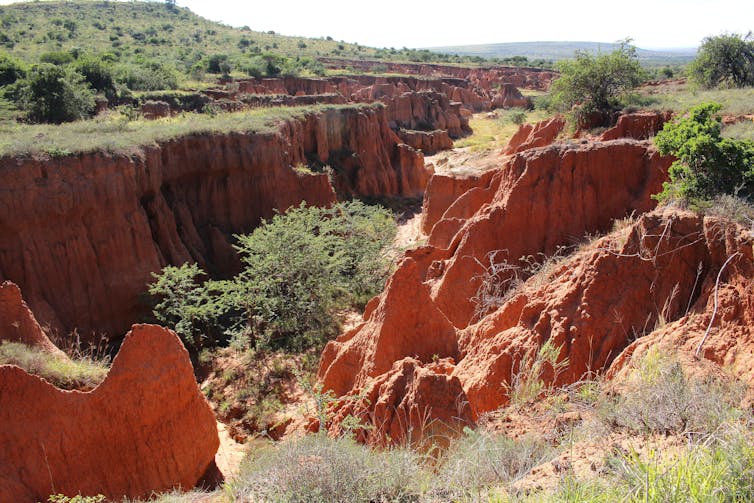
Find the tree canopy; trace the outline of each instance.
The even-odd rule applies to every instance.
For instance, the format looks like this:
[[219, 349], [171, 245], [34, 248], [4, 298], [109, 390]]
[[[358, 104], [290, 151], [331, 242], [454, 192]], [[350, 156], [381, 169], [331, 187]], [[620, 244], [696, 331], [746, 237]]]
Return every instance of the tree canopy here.
[[563, 111], [571, 110], [575, 105], [583, 113], [610, 110], [620, 104], [620, 99], [624, 97], [641, 82], [643, 73], [636, 55], [636, 50], [628, 39], [620, 42], [613, 52], [594, 56], [586, 51], [576, 51], [574, 60], [564, 60], [558, 64], [562, 75], [552, 83], [553, 106]]
[[699, 50], [697, 57], [689, 66], [689, 74], [692, 80], [705, 88], [724, 87], [742, 87], [754, 85], [754, 42], [751, 31], [745, 37], [738, 34], [727, 34], [705, 38]]

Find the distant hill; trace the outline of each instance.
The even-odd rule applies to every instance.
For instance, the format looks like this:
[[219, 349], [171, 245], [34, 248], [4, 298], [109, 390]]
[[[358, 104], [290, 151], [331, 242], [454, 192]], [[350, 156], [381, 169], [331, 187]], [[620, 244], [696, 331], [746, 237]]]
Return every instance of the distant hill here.
[[[462, 55], [504, 59], [517, 57], [525, 57], [531, 60], [542, 60], [555, 61], [572, 58], [576, 50], [584, 51], [594, 54], [601, 52], [611, 52], [617, 45], [612, 43], [586, 42], [575, 42], [571, 41], [557, 42], [524, 42], [455, 46], [431, 47], [432, 51]], [[696, 56], [696, 48], [688, 48], [661, 50], [650, 50], [638, 48], [637, 53], [638, 59], [644, 64], [649, 66], [683, 64], [690, 62]]]
[[20, 2], [0, 6], [0, 56], [4, 51], [28, 63], [36, 63], [44, 53], [66, 52], [78, 57], [82, 52], [104, 55], [112, 61], [122, 64], [131, 63], [140, 64], [147, 60], [165, 64], [184, 74], [189, 74], [198, 62], [206, 62], [213, 55], [227, 56], [235, 69], [241, 69], [257, 56], [274, 55], [283, 58], [316, 58], [320, 56], [360, 59], [365, 58], [395, 61], [412, 61], [454, 63], [470, 62], [471, 58], [462, 56], [446, 56], [426, 50], [406, 49], [379, 49], [334, 40], [330, 37], [310, 38], [280, 35], [273, 32], [256, 31], [248, 27], [236, 28], [206, 19], [187, 9], [161, 1], [133, 1], [129, 2], [98, 0], [38, 1]]

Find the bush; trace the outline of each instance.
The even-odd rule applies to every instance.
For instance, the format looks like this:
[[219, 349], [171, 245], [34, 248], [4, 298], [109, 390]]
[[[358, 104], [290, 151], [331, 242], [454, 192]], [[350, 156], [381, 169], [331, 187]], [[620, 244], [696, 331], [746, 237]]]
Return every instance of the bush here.
[[566, 111], [578, 105], [578, 112], [584, 114], [597, 111], [606, 111], [620, 107], [620, 100], [641, 83], [643, 72], [636, 56], [636, 48], [630, 45], [630, 40], [624, 40], [612, 53], [593, 56], [587, 52], [577, 51], [573, 60], [565, 60], [559, 63], [560, 77], [553, 82], [551, 89], [552, 105], [559, 110]]
[[360, 306], [382, 289], [387, 271], [387, 263], [381, 252], [391, 241], [395, 232], [395, 224], [391, 214], [386, 210], [356, 202], [336, 204], [332, 209], [301, 206], [278, 215], [258, 228], [251, 235], [239, 236], [238, 249], [245, 268], [234, 281], [230, 290], [236, 307], [245, 313], [242, 321], [251, 320], [251, 330], [258, 343], [276, 349], [298, 350], [318, 345], [337, 332], [336, 312], [348, 306]]
[[47, 63], [33, 67], [26, 79], [20, 83], [20, 96], [21, 106], [27, 113], [29, 119], [33, 122], [41, 122], [58, 123], [74, 121], [88, 116], [95, 108], [94, 94], [85, 82], [82, 75], [69, 69]]
[[164, 267], [160, 274], [153, 274], [157, 281], [149, 286], [149, 294], [161, 300], [154, 307], [153, 313], [159, 322], [171, 327], [182, 340], [192, 355], [197, 355], [204, 346], [206, 339], [214, 340], [219, 331], [217, 319], [226, 311], [215, 296], [211, 295], [210, 285], [204, 285], [200, 278], [204, 274], [196, 264], [184, 264], [178, 267], [170, 266]]
[[269, 448], [257, 450], [241, 469], [241, 473], [231, 485], [231, 490], [237, 501], [250, 501], [283, 503], [310, 502], [352, 503], [359, 502], [405, 502], [418, 501], [422, 491], [422, 484], [426, 476], [420, 465], [421, 458], [415, 451], [396, 449], [379, 452], [357, 444], [348, 437], [332, 439], [322, 435], [310, 435], [298, 440], [291, 440]]
[[130, 89], [136, 91], [150, 91], [170, 89], [177, 89], [178, 85], [178, 78], [176, 72], [170, 68], [158, 62], [150, 62], [140, 65], [128, 65], [120, 68], [118, 74], [118, 80], [123, 83]]
[[691, 79], [703, 87], [710, 88], [721, 86], [728, 87], [741, 87], [754, 85], [754, 43], [751, 32], [743, 37], [738, 34], [729, 34], [705, 38], [694, 61], [689, 66], [689, 75]]
[[79, 58], [74, 67], [81, 74], [92, 89], [104, 95], [109, 99], [113, 99], [117, 95], [115, 80], [112, 67], [101, 58], [90, 56]]
[[207, 71], [211, 73], [228, 75], [232, 70], [232, 66], [229, 60], [228, 55], [224, 54], [215, 54], [210, 56], [207, 62]]
[[742, 397], [741, 391], [734, 385], [727, 384], [718, 380], [692, 380], [688, 378], [681, 365], [677, 360], [663, 355], [658, 350], [649, 352], [634, 371], [627, 390], [615, 399], [604, 405], [603, 416], [611, 423], [639, 433], [686, 434], [704, 438], [718, 431], [722, 425], [733, 423], [739, 414], [736, 405]]
[[746, 140], [735, 140], [721, 137], [722, 124], [718, 112], [722, 109], [719, 104], [705, 103], [692, 109], [677, 121], [666, 123], [662, 131], [655, 136], [655, 144], [663, 155], [673, 154], [677, 159], [671, 166], [669, 172], [669, 181], [664, 183], [662, 192], [655, 197], [662, 202], [671, 199], [700, 200], [709, 199], [721, 194], [740, 194], [749, 198], [754, 192], [754, 142]]
[[0, 53], [0, 87], [2, 87], [13, 84], [17, 81], [24, 78], [26, 75], [26, 68], [22, 61], [15, 59], [4, 53]]
[[149, 289], [150, 294], [160, 299], [153, 312], [159, 321], [172, 326], [194, 352], [203, 346], [202, 340], [209, 335], [213, 345], [216, 341], [212, 334], [233, 335], [237, 338], [250, 338], [256, 347], [297, 351], [318, 346], [338, 332], [337, 312], [350, 306], [361, 306], [383, 288], [389, 264], [382, 251], [392, 242], [396, 227], [391, 214], [386, 210], [356, 202], [335, 204], [332, 208], [307, 207], [303, 204], [264, 223], [251, 234], [239, 236], [237, 248], [244, 266], [242, 272], [230, 281], [197, 282], [197, 277], [203, 274], [196, 264], [164, 268]]
[[[501, 434], [490, 434], [467, 430], [467, 434], [454, 442], [443, 460], [434, 483], [433, 494], [440, 501], [466, 501], [473, 496], [486, 495], [490, 490], [503, 486], [510, 489], [515, 482], [523, 478], [535, 467], [555, 457], [556, 451], [542, 439], [534, 436], [526, 436], [520, 439], [513, 439]], [[488, 501], [485, 497], [480, 501]]]

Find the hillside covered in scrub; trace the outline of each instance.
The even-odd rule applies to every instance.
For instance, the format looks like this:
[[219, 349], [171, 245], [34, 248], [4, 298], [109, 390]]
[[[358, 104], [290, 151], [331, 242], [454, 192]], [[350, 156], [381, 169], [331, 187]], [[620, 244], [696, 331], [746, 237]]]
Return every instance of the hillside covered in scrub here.
[[754, 205], [754, 40], [735, 34], [708, 37], [691, 63], [670, 70], [673, 80], [659, 80], [627, 38], [605, 53], [577, 52], [553, 68], [505, 65], [408, 49], [398, 51], [228, 27], [197, 16], [172, 2], [34, 2], [0, 6], [0, 423], [0, 502], [99, 503], [105, 501], [417, 503], [539, 501], [750, 501], [754, 496], [754, 361]]

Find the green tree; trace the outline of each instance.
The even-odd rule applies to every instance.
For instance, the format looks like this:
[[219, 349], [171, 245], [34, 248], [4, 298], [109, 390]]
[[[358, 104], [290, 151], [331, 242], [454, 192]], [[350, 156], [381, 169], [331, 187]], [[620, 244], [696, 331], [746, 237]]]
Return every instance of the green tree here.
[[62, 123], [81, 119], [89, 115], [95, 109], [94, 94], [85, 82], [82, 75], [70, 69], [47, 63], [43, 63], [32, 68], [25, 80], [20, 82], [20, 96], [21, 106], [27, 113], [29, 119], [34, 122]]
[[738, 34], [727, 34], [705, 38], [694, 61], [689, 66], [689, 74], [692, 80], [704, 87], [711, 88], [720, 86], [731, 87], [741, 87], [754, 85], [754, 42], [750, 31], [745, 37]]
[[678, 120], [666, 124], [661, 132], [656, 135], [655, 144], [663, 155], [673, 154], [677, 159], [671, 166], [669, 172], [669, 181], [665, 182], [663, 191], [655, 197], [661, 201], [672, 199], [699, 200], [709, 199], [720, 194], [735, 194], [751, 197], [754, 192], [754, 142], [747, 140], [736, 140], [721, 137], [722, 124], [718, 112], [722, 109], [720, 104], [706, 103], [694, 108]]
[[560, 77], [553, 82], [551, 89], [553, 106], [562, 111], [571, 110], [574, 106], [578, 106], [578, 112], [585, 113], [610, 110], [620, 105], [620, 100], [641, 83], [643, 72], [636, 56], [636, 50], [628, 39], [619, 43], [617, 48], [611, 53], [593, 56], [586, 51], [576, 51], [574, 60], [565, 60], [559, 63]]

